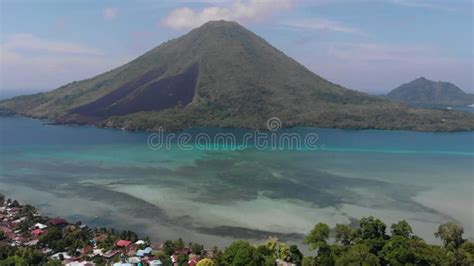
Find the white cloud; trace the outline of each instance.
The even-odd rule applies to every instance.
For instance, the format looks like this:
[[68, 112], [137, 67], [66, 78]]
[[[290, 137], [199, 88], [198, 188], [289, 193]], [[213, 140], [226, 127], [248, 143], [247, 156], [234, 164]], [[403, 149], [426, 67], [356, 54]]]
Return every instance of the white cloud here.
[[211, 20], [230, 20], [242, 22], [251, 22], [260, 21], [277, 12], [291, 8], [294, 5], [292, 0], [261, 1], [259, 0], [249, 0], [247, 1], [238, 1], [229, 6], [218, 5], [205, 8], [198, 11], [187, 7], [175, 9], [165, 18], [160, 22], [165, 26], [175, 30], [183, 30], [197, 27]]
[[98, 49], [92, 48], [85, 45], [68, 42], [48, 40], [29, 34], [15, 34], [7, 37], [4, 42], [0, 44], [0, 87], [5, 88], [17, 89], [32, 88], [47, 88], [52, 89], [75, 80], [79, 80], [90, 77], [111, 69], [129, 60], [130, 58], [107, 58], [104, 53]]
[[107, 20], [111, 20], [116, 18], [117, 17], [119, 13], [119, 9], [116, 7], [108, 7], [110, 8], [105, 8], [103, 11], [103, 18]]
[[99, 50], [94, 48], [88, 47], [84, 45], [75, 43], [58, 41], [52, 41], [40, 38], [34, 35], [27, 33], [22, 33], [18, 34], [15, 34], [7, 37], [6, 42], [2, 44], [3, 49], [10, 50], [23, 50], [38, 51], [52, 53], [84, 54], [95, 55], [100, 55], [103, 53]]
[[345, 33], [351, 34], [362, 35], [367, 35], [363, 31], [357, 28], [346, 25], [338, 21], [333, 20], [321, 19], [304, 19], [300, 20], [288, 21], [280, 23], [280, 25], [291, 28], [297, 29], [308, 30], [329, 31]]

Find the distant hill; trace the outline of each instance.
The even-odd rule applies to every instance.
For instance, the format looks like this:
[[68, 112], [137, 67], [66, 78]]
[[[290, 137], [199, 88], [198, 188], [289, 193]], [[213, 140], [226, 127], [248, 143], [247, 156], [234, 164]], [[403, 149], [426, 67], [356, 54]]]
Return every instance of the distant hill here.
[[474, 98], [472, 94], [468, 94], [463, 91], [452, 83], [439, 81], [435, 82], [422, 77], [407, 83], [406, 83], [396, 88], [387, 94], [387, 98], [397, 101], [409, 104], [425, 106], [432, 105], [469, 105], [474, 103]]
[[474, 116], [459, 112], [410, 108], [402, 104], [348, 89], [332, 83], [315, 74], [256, 35], [235, 22], [214, 21], [209, 22], [181, 37], [164, 43], [125, 65], [92, 78], [68, 84], [49, 92], [17, 97], [0, 102], [0, 114], [15, 114], [49, 119], [59, 123], [92, 124], [100, 126], [117, 127], [133, 130], [155, 130], [161, 127], [168, 130], [177, 130], [195, 126], [218, 127], [265, 128], [265, 123], [269, 117], [279, 117], [285, 127], [304, 126], [351, 128], [397, 129], [435, 131], [474, 130]]

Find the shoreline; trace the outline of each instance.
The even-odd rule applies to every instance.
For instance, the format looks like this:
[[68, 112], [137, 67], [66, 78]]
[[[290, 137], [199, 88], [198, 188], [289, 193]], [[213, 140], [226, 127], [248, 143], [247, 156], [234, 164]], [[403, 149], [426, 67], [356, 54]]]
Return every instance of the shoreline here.
[[[112, 129], [130, 132], [145, 133], [150, 133], [162, 131], [166, 133], [177, 133], [185, 131], [189, 129], [210, 128], [214, 129], [231, 130], [233, 129], [238, 130], [258, 130], [264, 132], [271, 132], [268, 128], [262, 125], [262, 127], [216, 127], [196, 126], [185, 128], [179, 128], [175, 130], [167, 130], [162, 127], [146, 128], [144, 129], [128, 128], [120, 126], [101, 126], [102, 121], [99, 123], [83, 123], [63, 122], [59, 122], [42, 117], [30, 116], [22, 114], [12, 113], [14, 114], [0, 115], [0, 117], [20, 117], [33, 119], [46, 122], [42, 125], [49, 126], [69, 126], [73, 127], [84, 126], [94, 127], [100, 129]], [[453, 133], [474, 132], [474, 127], [470, 129], [439, 130], [427, 130], [405, 129], [401, 129], [369, 127], [324, 127], [304, 125], [294, 125], [292, 126], [284, 126], [279, 130], [290, 130], [296, 128], [332, 129], [352, 131], [378, 131], [401, 132], [431, 133], [437, 134], [448, 133]], [[471, 112], [463, 112], [467, 114]]]

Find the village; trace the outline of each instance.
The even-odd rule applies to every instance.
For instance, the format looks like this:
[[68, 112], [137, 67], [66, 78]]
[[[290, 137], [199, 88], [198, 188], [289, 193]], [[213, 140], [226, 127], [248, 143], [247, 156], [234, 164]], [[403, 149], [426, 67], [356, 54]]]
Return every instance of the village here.
[[38, 258], [38, 264], [79, 266], [100, 265], [126, 266], [131, 265], [171, 265], [183, 265], [196, 266], [201, 259], [200, 265], [212, 265], [212, 261], [205, 258], [212, 258], [212, 251], [204, 250], [202, 245], [190, 243], [187, 247], [182, 240], [174, 241], [168, 241], [164, 244], [151, 243], [149, 239], [139, 240], [135, 233], [129, 231], [121, 232], [103, 228], [91, 228], [79, 222], [72, 224], [61, 218], [49, 218], [40, 215], [32, 205], [20, 205], [17, 201], [0, 199], [0, 247], [10, 246], [12, 248], [23, 248], [35, 253]]
[[206, 250], [203, 245], [196, 243], [186, 243], [180, 239], [174, 241], [168, 240], [163, 243], [154, 243], [147, 237], [140, 239], [133, 231], [119, 231], [109, 228], [100, 228], [90, 227], [81, 222], [71, 223], [60, 217], [51, 218], [39, 214], [35, 207], [28, 204], [21, 204], [15, 200], [7, 199], [0, 193], [0, 266], [35, 265], [48, 265], [88, 266], [95, 265], [131, 266], [159, 265], [190, 266], [239, 265], [256, 264], [251, 260], [256, 260], [258, 265], [291, 266], [301, 265], [303, 255], [295, 245], [289, 246], [283, 242], [279, 242], [277, 238], [270, 237], [267, 242], [257, 247], [250, 245], [247, 241], [237, 240], [223, 251], [216, 247]]

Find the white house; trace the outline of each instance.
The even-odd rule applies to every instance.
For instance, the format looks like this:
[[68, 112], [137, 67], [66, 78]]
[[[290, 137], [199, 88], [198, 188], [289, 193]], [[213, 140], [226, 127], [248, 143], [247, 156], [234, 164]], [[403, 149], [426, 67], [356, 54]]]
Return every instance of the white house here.
[[38, 223], [34, 224], [34, 227], [38, 229], [43, 229], [47, 228], [47, 225], [41, 223]]
[[61, 255], [62, 255], [62, 259], [71, 259], [71, 256], [68, 255], [67, 252], [59, 252], [55, 254], [50, 257], [51, 259], [55, 259], [59, 260], [61, 259]]

